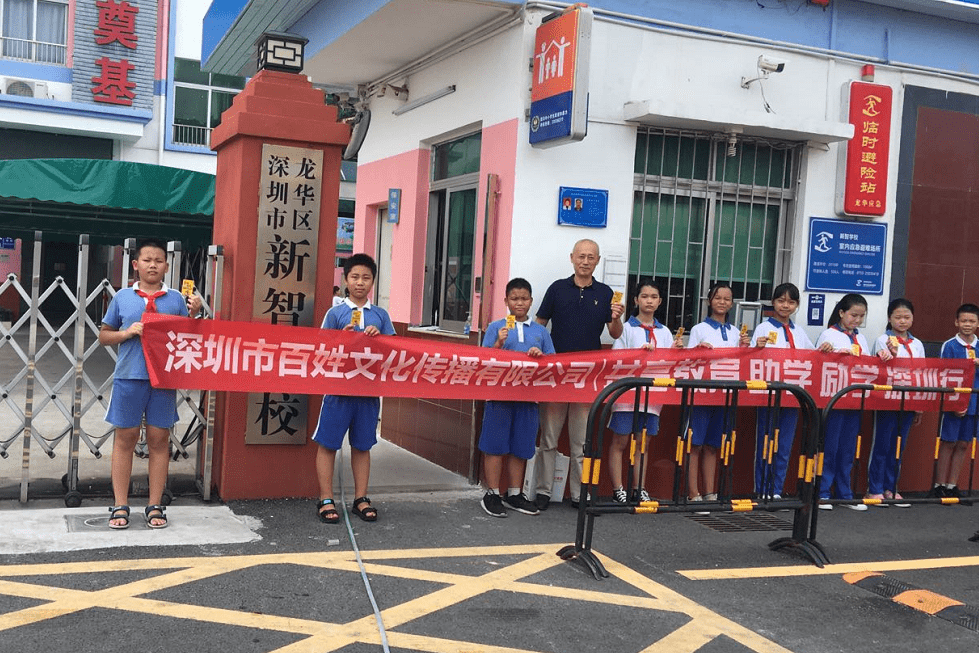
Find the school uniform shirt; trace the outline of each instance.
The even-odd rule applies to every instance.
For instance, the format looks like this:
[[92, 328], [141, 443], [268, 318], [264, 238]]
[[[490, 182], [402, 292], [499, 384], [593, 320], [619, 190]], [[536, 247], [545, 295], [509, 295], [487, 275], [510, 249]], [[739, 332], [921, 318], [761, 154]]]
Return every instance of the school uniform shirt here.
[[[897, 358], [924, 358], [926, 355], [923, 345], [920, 340], [916, 339], [912, 334], [908, 333], [907, 339], [899, 338], [897, 349], [895, 356]], [[875, 355], [879, 352], [885, 350], [890, 351], [888, 344], [890, 337], [896, 335], [889, 329], [875, 341], [873, 351]]]
[[[367, 301], [361, 310], [361, 321], [353, 330], [363, 332], [367, 326], [375, 326], [382, 335], [395, 335], [394, 327], [386, 310]], [[349, 298], [345, 298], [343, 302], [331, 308], [325, 315], [321, 328], [328, 329], [342, 330], [346, 325], [350, 323], [353, 310], [358, 310], [357, 305]]]
[[[954, 337], [944, 342], [941, 351], [941, 358], [959, 358], [964, 359], [969, 358], [968, 351], [971, 349], [976, 356], [979, 356], [979, 338], [974, 338], [971, 344], [964, 341], [958, 333]], [[972, 415], [979, 413], [979, 399], [976, 394], [972, 394], [967, 414]], [[979, 388], [979, 372], [974, 376], [973, 388]]]
[[[664, 325], [654, 318], [654, 324], [650, 327], [644, 326], [636, 316], [631, 316], [623, 326], [623, 334], [613, 342], [612, 349], [638, 349], [647, 344], [652, 345], [653, 349], [663, 349], [668, 350], [672, 348], [674, 339], [672, 332]], [[629, 403], [617, 403], [613, 405], [612, 411], [632, 411], [634, 403]], [[659, 415], [663, 405], [649, 405], [647, 413]]]
[[[504, 343], [502, 349], [526, 353], [533, 347], [539, 348], [543, 354], [554, 354], [555, 350], [550, 334], [546, 328], [535, 321], [528, 318], [525, 322], [516, 322], [514, 328], [510, 330]], [[491, 322], [487, 327], [482, 344], [485, 347], [493, 347], [497, 339], [499, 330], [506, 326], [506, 318]]]
[[695, 325], [691, 330], [687, 348], [692, 348], [703, 342], [709, 343], [715, 348], [740, 347], [740, 331], [729, 323], [721, 323], [711, 318], [707, 319]]
[[859, 355], [873, 355], [864, 336], [859, 331], [855, 329], [852, 337], [835, 326], [833, 326], [823, 331], [818, 338], [815, 346], [817, 349], [825, 342], [829, 342], [833, 347], [834, 351], [839, 350], [851, 350], [853, 344], [859, 345]]
[[[142, 320], [148, 300], [136, 294], [138, 281], [132, 287], [121, 289], [113, 298], [101, 323], [120, 331], [125, 331], [134, 323]], [[120, 342], [113, 378], [149, 380], [140, 336]], [[186, 317], [188, 313], [185, 298], [178, 292], [168, 288], [164, 283], [161, 289], [166, 293], [154, 300], [158, 313]]]
[[790, 320], [786, 326], [774, 318], [768, 318], [757, 325], [752, 335], [751, 344], [755, 345], [760, 339], [768, 340], [770, 333], [775, 332], [776, 336], [775, 342], [768, 342], [765, 348], [814, 349], [814, 345], [804, 330]]

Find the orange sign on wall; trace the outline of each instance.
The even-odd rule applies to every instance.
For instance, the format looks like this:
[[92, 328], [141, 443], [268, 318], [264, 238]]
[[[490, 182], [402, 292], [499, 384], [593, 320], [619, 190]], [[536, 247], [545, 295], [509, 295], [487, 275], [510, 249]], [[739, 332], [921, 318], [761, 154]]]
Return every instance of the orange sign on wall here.
[[583, 139], [587, 132], [588, 78], [591, 30], [593, 12], [586, 5], [574, 5], [563, 12], [546, 17], [536, 33], [533, 61], [531, 97], [530, 143], [540, 148]]
[[886, 210], [886, 200], [892, 103], [892, 89], [888, 86], [852, 80], [849, 86], [848, 98], [849, 104], [849, 121], [854, 127], [854, 137], [847, 145], [844, 184], [843, 213], [858, 216], [882, 216]]
[[532, 85], [532, 100], [536, 101], [566, 92], [574, 89], [574, 76], [577, 52], [578, 11], [570, 11], [558, 17], [542, 24], [536, 32], [534, 56], [534, 67]]

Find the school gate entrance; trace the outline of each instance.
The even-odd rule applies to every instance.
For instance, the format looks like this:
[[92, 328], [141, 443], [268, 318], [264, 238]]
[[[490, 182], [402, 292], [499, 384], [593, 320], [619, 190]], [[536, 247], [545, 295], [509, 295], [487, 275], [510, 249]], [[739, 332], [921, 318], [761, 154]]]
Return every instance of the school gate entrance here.
[[[111, 496], [110, 460], [106, 455], [114, 428], [103, 420], [111, 393], [116, 350], [97, 343], [101, 319], [117, 289], [130, 284], [128, 273], [121, 281], [88, 276], [92, 249], [86, 235], [80, 236], [75, 267], [77, 282], [72, 285], [59, 275], [49, 286], [40, 285], [42, 233], [35, 234], [30, 282], [10, 273], [0, 286], [0, 297], [14, 296], [24, 309], [18, 317], [0, 324], [0, 498], [27, 499], [63, 495], [68, 508], [80, 505], [83, 495]], [[176, 493], [198, 492], [207, 501], [210, 497], [211, 429], [206, 426], [213, 417], [213, 401], [207, 392], [178, 391], [179, 423], [171, 430], [171, 477], [163, 502], [167, 505]], [[180, 288], [182, 278], [192, 278], [203, 295], [205, 315], [211, 314], [215, 301], [211, 288], [219, 289], [223, 263], [220, 248], [211, 246], [199, 271], [186, 264], [179, 241], [167, 243], [169, 270], [165, 281], [171, 288]], [[133, 496], [145, 495], [148, 490], [144, 470], [135, 465], [131, 490]], [[130, 270], [136, 239], [128, 239], [122, 247], [122, 270]], [[145, 445], [142, 438], [135, 455], [145, 458]]]
[[[111, 428], [103, 419], [110, 393], [115, 354], [97, 343], [98, 325], [113, 294], [131, 277], [130, 255], [135, 238], [154, 237], [166, 242], [178, 234], [182, 241], [169, 244], [170, 273], [167, 283], [179, 289], [181, 278], [193, 278], [202, 292], [206, 292], [208, 270], [213, 267], [214, 255], [209, 256], [213, 215], [214, 176], [191, 171], [120, 161], [82, 159], [0, 160], [0, 498], [32, 498], [64, 495], [67, 505], [77, 505], [83, 493], [109, 496], [109, 456]], [[181, 422], [173, 432], [172, 492], [192, 491], [202, 471], [196, 469], [197, 438], [202, 434], [199, 392], [181, 396]], [[145, 474], [136, 462], [133, 495], [146, 494]]]

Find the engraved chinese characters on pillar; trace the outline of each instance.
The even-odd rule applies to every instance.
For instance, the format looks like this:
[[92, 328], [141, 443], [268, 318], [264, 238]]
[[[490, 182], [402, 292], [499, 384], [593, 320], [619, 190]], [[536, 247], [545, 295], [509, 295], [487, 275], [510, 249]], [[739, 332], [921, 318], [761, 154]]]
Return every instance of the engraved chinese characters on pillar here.
[[[316, 150], [265, 144], [263, 148], [259, 195], [255, 289], [253, 297], [253, 320], [277, 325], [314, 326], [314, 300], [316, 269], [316, 245], [318, 240], [323, 153]], [[276, 393], [249, 394], [247, 444], [302, 444], [306, 438], [308, 396]]]

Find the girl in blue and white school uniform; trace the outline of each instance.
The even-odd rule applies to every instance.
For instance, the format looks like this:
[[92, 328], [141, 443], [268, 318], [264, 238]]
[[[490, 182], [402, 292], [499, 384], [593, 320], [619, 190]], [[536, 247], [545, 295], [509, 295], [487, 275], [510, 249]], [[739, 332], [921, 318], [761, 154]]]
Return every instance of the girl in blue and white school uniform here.
[[[896, 490], [897, 461], [903, 453], [911, 426], [920, 422], [922, 413], [910, 411], [876, 411], [874, 438], [868, 472], [868, 482], [867, 499], [899, 500], [903, 498]], [[874, 347], [875, 353], [887, 350], [894, 358], [922, 358], [926, 356], [923, 344], [910, 333], [913, 320], [913, 304], [905, 298], [899, 298], [891, 301], [888, 307], [888, 329], [876, 341]], [[910, 507], [909, 503], [897, 503], [897, 507]], [[901, 453], [897, 451], [898, 438], [901, 443]], [[889, 504], [878, 504], [885, 507]]]
[[[688, 477], [689, 501], [717, 501], [716, 484], [717, 452], [722, 443], [726, 413], [725, 406], [693, 406], [690, 415], [691, 444]], [[742, 336], [737, 329], [727, 321], [728, 314], [733, 305], [733, 292], [728, 282], [717, 282], [708, 293], [708, 318], [694, 326], [690, 333], [688, 348], [735, 348], [748, 346], [751, 337], [746, 333]], [[702, 476], [703, 493], [699, 490]]]
[[[630, 499], [649, 502], [650, 498], [644, 487], [644, 480], [639, 474], [645, 475], [645, 469], [639, 470], [639, 455], [633, 461], [633, 485], [629, 492], [624, 489], [622, 464], [625, 450], [630, 441], [630, 435], [645, 430], [647, 435], [652, 436], [658, 433], [661, 405], [642, 406], [646, 411], [639, 414], [638, 422], [634, 419], [635, 396], [631, 393], [626, 393], [630, 400], [626, 403], [617, 403], [613, 405], [609, 428], [614, 434], [610, 445], [608, 462], [613, 489], [613, 497], [616, 502], [627, 503]], [[635, 290], [634, 302], [637, 309], [624, 325], [622, 335], [613, 342], [613, 349], [642, 349], [651, 351], [676, 347], [682, 348], [682, 341], [674, 338], [670, 330], [654, 317], [662, 301], [662, 290], [656, 282], [649, 279], [640, 279]]]
[[[756, 427], [755, 490], [758, 496], [768, 498], [781, 498], [799, 415], [799, 408], [781, 406], [776, 424], [770, 424], [770, 409], [766, 406], [758, 409]], [[772, 299], [774, 315], [760, 323], [754, 330], [752, 341], [758, 348], [797, 349], [814, 349], [814, 345], [803, 329], [791, 321], [791, 317], [799, 307], [800, 293], [798, 287], [790, 283], [782, 283], [774, 289]], [[765, 457], [766, 441], [775, 447], [772, 466], [767, 468]], [[773, 439], [776, 428], [778, 433], [777, 445]]]
[[[856, 410], [834, 409], [828, 414], [824, 430], [825, 435], [822, 474], [819, 492], [820, 500], [829, 500], [835, 488], [836, 499], [852, 500], [851, 475], [862, 411]], [[867, 312], [867, 302], [861, 295], [852, 293], [843, 296], [830, 315], [829, 326], [817, 339], [816, 347], [819, 351], [841, 353], [858, 356], [872, 354], [864, 335], [859, 332], [858, 327], [863, 321]], [[842, 504], [853, 510], [864, 511], [868, 508], [866, 504]], [[876, 354], [883, 360], [890, 360], [892, 356], [889, 351], [885, 350]], [[833, 504], [820, 502], [819, 509], [832, 510]]]

